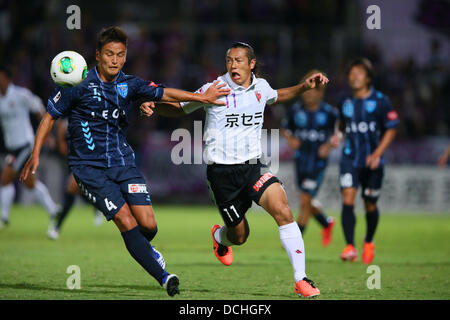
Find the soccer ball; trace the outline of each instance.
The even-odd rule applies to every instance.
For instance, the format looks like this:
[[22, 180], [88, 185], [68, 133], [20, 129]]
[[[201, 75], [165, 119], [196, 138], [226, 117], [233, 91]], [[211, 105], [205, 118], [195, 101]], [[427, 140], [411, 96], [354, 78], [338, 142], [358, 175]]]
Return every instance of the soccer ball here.
[[85, 59], [78, 53], [74, 51], [63, 51], [54, 57], [51, 63], [50, 72], [52, 78], [55, 83], [60, 86], [65, 87], [72, 87], [77, 85], [85, 79], [87, 75], [87, 65]]

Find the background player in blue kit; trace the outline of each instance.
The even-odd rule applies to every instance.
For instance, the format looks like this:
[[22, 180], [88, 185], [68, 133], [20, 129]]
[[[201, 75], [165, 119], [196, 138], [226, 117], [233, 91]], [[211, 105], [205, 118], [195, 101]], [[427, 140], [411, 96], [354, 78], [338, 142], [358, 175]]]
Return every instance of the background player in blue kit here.
[[176, 275], [167, 273], [155, 259], [155, 254], [149, 242], [153, 239], [158, 230], [145, 179], [136, 167], [134, 152], [126, 140], [128, 122], [127, 118], [135, 101], [141, 99], [170, 102], [189, 101], [218, 104], [217, 98], [230, 92], [215, 84], [205, 93], [197, 94], [175, 89], [166, 88], [124, 73], [121, 70], [126, 60], [128, 38], [125, 32], [117, 27], [110, 27], [101, 31], [98, 37], [96, 54], [97, 66], [90, 70], [85, 80], [77, 86], [70, 88], [56, 88], [47, 102], [47, 112], [40, 124], [32, 153], [21, 174], [21, 181], [26, 180], [30, 171], [34, 174], [39, 164], [39, 154], [44, 140], [58, 117], [69, 116], [69, 152], [68, 159], [70, 168], [82, 192], [105, 216], [107, 220], [113, 220], [121, 233], [128, 251], [135, 260], [166, 289], [171, 297], [179, 292], [179, 280]]
[[354, 207], [357, 190], [361, 184], [366, 213], [367, 231], [364, 240], [364, 244], [362, 256], [362, 262], [369, 265], [374, 257], [375, 247], [373, 243], [373, 239], [379, 218], [379, 211], [376, 204], [380, 194], [384, 171], [384, 161], [382, 156], [395, 137], [397, 127], [399, 123], [398, 114], [393, 108], [388, 97], [373, 88], [372, 83], [375, 74], [371, 63], [368, 59], [362, 58], [353, 61], [350, 65], [348, 73], [348, 79], [353, 95], [344, 99], [340, 106], [341, 116], [341, 128], [345, 132], [345, 137], [340, 167], [340, 183], [343, 201], [342, 214], [342, 224], [347, 245], [340, 256], [342, 260], [355, 261], [358, 256], [354, 243], [354, 230], [356, 222]]
[[[337, 109], [323, 101], [325, 86], [320, 86], [302, 93], [301, 100], [297, 101], [289, 108], [286, 119], [284, 119], [281, 132], [282, 136], [286, 139], [290, 147], [296, 150], [294, 155], [295, 159], [295, 168], [298, 186], [300, 190], [300, 214], [297, 219], [299, 227], [303, 234], [311, 214], [317, 220], [322, 227], [322, 245], [327, 246], [331, 240], [331, 232], [334, 225], [334, 218], [326, 216], [319, 201], [314, 198], [317, 194], [324, 177], [327, 164], [327, 159], [331, 149], [338, 146], [340, 142], [340, 133], [335, 134], [339, 113]], [[305, 78], [321, 71], [318, 70], [311, 70], [306, 74]]]

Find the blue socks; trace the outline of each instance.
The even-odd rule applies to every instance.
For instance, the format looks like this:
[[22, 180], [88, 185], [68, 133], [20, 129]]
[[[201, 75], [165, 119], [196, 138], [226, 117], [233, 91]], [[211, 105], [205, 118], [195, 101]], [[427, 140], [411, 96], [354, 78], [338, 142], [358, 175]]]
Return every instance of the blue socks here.
[[140, 229], [140, 231], [143, 235], [149, 242], [153, 240], [153, 239], [156, 235], [158, 231], [158, 229], [156, 226], [154, 230], [147, 230], [149, 229], [139, 227]]
[[121, 233], [125, 243], [127, 249], [133, 258], [152, 276], [162, 285], [163, 284], [163, 280], [168, 274], [159, 264], [156, 260], [154, 255], [153, 250], [149, 242], [146, 238], [140, 231], [138, 225], [136, 227], [130, 230]]
[[374, 211], [370, 212], [366, 212], [366, 213], [367, 232], [365, 238], [365, 242], [372, 242], [378, 222], [379, 218], [379, 211], [377, 207]]
[[324, 228], [328, 227], [328, 217], [322, 212], [320, 212], [319, 214], [313, 215], [317, 222]]
[[64, 195], [63, 206], [62, 210], [59, 214], [57, 218], [58, 219], [57, 222], [56, 228], [59, 229], [61, 228], [63, 222], [66, 217], [68, 212], [69, 212], [73, 205], [75, 200], [75, 195], [74, 195], [67, 192]]
[[354, 212], [354, 206], [350, 206], [344, 204], [342, 208], [342, 223], [344, 234], [347, 244], [354, 244], [354, 231], [356, 222], [356, 218]]

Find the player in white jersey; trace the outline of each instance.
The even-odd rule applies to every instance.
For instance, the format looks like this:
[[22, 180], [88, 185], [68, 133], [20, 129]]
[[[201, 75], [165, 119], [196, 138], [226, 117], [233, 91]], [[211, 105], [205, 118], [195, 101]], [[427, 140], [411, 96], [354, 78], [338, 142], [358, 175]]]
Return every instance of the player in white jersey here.
[[[257, 61], [252, 47], [247, 44], [238, 42], [226, 52], [226, 61], [227, 73], [221, 76], [217, 80], [227, 85], [231, 90], [230, 94], [219, 99], [227, 103], [225, 107], [215, 107], [201, 103], [155, 104], [148, 102], [142, 104], [141, 111], [146, 115], [151, 115], [154, 109], [159, 114], [169, 116], [182, 115], [201, 108], [205, 108], [206, 116], [204, 139], [205, 143], [205, 158], [208, 164], [207, 171], [207, 178], [213, 200], [218, 207], [226, 226], [214, 225], [211, 230], [215, 256], [225, 265], [229, 265], [233, 262], [232, 246], [244, 244], [249, 234], [249, 227], [245, 214], [250, 207], [253, 201], [265, 209], [275, 220], [278, 225], [280, 238], [294, 269], [295, 291], [298, 295], [309, 297], [317, 296], [321, 293], [305, 275], [305, 251], [301, 232], [293, 218], [286, 194], [278, 178], [269, 171], [266, 165], [262, 163], [261, 132], [266, 104], [282, 103], [296, 98], [305, 91], [327, 83], [328, 79], [321, 73], [313, 74], [304, 81], [295, 86], [276, 90], [272, 89], [266, 80], [256, 76]], [[201, 87], [197, 92], [203, 92], [213, 84], [209, 83]]]
[[[1, 174], [1, 184], [0, 195], [2, 212], [2, 216], [0, 222], [0, 229], [8, 225], [10, 208], [15, 196], [15, 188], [13, 182], [20, 172], [31, 153], [34, 140], [34, 134], [29, 115], [32, 112], [41, 116], [45, 113], [45, 109], [40, 98], [33, 94], [26, 88], [14, 85], [11, 80], [11, 73], [7, 67], [0, 66], [0, 122], [3, 134], [5, 146], [7, 150], [7, 154], [4, 167]], [[51, 219], [55, 218], [56, 206], [51, 197], [46, 186], [34, 177], [30, 175], [25, 182], [26, 187], [33, 190], [35, 197], [47, 210]]]

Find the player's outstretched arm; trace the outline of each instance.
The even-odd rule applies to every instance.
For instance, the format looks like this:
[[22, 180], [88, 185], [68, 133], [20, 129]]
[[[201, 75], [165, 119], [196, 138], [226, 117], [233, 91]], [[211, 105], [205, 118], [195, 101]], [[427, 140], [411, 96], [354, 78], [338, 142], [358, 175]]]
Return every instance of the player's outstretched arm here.
[[329, 141], [326, 142], [319, 146], [318, 153], [319, 158], [324, 159], [328, 158], [329, 154], [330, 154], [331, 150], [339, 146], [342, 140], [343, 135], [340, 131], [336, 131], [333, 136], [330, 137]]
[[286, 139], [289, 146], [291, 148], [295, 150], [300, 148], [301, 144], [301, 140], [293, 135], [290, 130], [282, 129], [280, 131], [282, 136]]
[[441, 168], [445, 168], [447, 164], [448, 160], [450, 156], [450, 144], [445, 151], [440, 155], [437, 162], [439, 167]]
[[33, 175], [34, 175], [39, 164], [39, 155], [46, 137], [52, 128], [55, 120], [49, 113], [46, 113], [40, 123], [39, 127], [37, 131], [35, 140], [32, 152], [30, 157], [26, 163], [21, 173], [20, 178], [22, 182], [26, 180], [28, 176], [30, 170]]
[[172, 88], [165, 88], [163, 95], [160, 102], [199, 102], [204, 104], [225, 105], [225, 102], [217, 100], [222, 96], [228, 95], [230, 92], [230, 88], [223, 88], [227, 85], [216, 80], [213, 84], [208, 90], [203, 93], [194, 93]]
[[[145, 102], [141, 104], [140, 109], [142, 115], [149, 117], [153, 115], [153, 113], [164, 116], [169, 117], [176, 117], [183, 116], [189, 113], [184, 110], [179, 102]], [[228, 89], [224, 89], [225, 84], [223, 83], [219, 85], [217, 80], [210, 86], [208, 88], [204, 93], [207, 96], [213, 97], [214, 100], [216, 96], [218, 97], [223, 96], [229, 94], [230, 90]], [[190, 105], [188, 109], [192, 112], [192, 111], [202, 107], [209, 106], [213, 103], [194, 102], [190, 102], [186, 105]], [[214, 103], [216, 105], [225, 105], [225, 103], [218, 101], [218, 103]]]
[[295, 86], [279, 89], [277, 91], [278, 95], [276, 103], [284, 103], [294, 99], [298, 97], [302, 93], [310, 89], [318, 88], [316, 87], [320, 86], [324, 86], [330, 81], [324, 74], [320, 73], [315, 73], [300, 83]]

